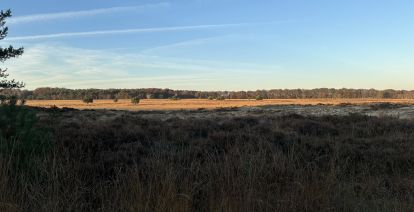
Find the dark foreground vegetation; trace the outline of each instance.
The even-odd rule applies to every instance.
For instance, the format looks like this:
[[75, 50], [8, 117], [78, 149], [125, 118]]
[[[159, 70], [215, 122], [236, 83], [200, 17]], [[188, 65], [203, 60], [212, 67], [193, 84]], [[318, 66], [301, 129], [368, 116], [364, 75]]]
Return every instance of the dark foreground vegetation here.
[[123, 112], [111, 117], [105, 115], [105, 111], [83, 111], [55, 109], [33, 109], [15, 106], [2, 106], [0, 112], [1, 135], [0, 146], [0, 211], [414, 211], [414, 121], [387, 117], [378, 118], [359, 115], [311, 117], [296, 115], [273, 116], [265, 114], [242, 117], [219, 116], [209, 117], [208, 113], [220, 113], [216, 111], [207, 111], [204, 118], [175, 117], [164, 120], [143, 115], [139, 112]]
[[327, 98], [355, 98], [406, 99], [414, 99], [414, 91], [398, 90], [353, 89], [331, 89], [327, 88], [313, 89], [276, 89], [268, 90], [246, 91], [202, 91], [180, 90], [150, 88], [140, 89], [79, 89], [51, 88], [46, 87], [44, 88], [38, 88], [34, 90], [3, 90], [0, 95], [16, 95], [23, 99], [42, 100], [81, 100], [86, 97], [97, 99], [128, 99], [136, 97], [140, 98], [157, 99], [164, 99], [175, 98], [186, 99], [190, 98], [215, 99], [298, 99]]

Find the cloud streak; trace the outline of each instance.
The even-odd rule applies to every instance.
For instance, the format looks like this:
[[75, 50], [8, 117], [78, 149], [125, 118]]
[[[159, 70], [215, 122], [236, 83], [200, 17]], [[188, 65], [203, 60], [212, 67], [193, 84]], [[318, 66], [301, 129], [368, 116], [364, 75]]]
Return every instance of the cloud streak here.
[[26, 53], [18, 60], [10, 60], [4, 64], [12, 70], [11, 77], [27, 82], [27, 88], [32, 89], [45, 86], [77, 88], [88, 88], [93, 87], [97, 88], [126, 87], [132, 88], [143, 87], [168, 87], [180, 89], [187, 89], [218, 88], [217, 85], [211, 85], [217, 83], [224, 85], [228, 85], [228, 83], [224, 83], [230, 81], [242, 76], [263, 75], [280, 69], [276, 67], [263, 67], [263, 65], [254, 64], [248, 65], [233, 62], [229, 63], [213, 61], [159, 57], [139, 54], [123, 53], [115, 53], [108, 51], [92, 50], [56, 45], [51, 46], [44, 44], [32, 46], [27, 48]]
[[118, 7], [104, 8], [88, 10], [76, 11], [53, 13], [35, 14], [33, 15], [23, 16], [11, 18], [8, 22], [9, 25], [13, 25], [27, 23], [45, 21], [49, 21], [63, 19], [68, 19], [84, 17], [115, 13], [131, 11], [135, 11], [145, 9], [163, 7], [168, 7], [170, 3], [159, 3], [155, 4], [149, 4], [137, 6]]
[[143, 50], [142, 53], [148, 53], [166, 49], [181, 47], [185, 47], [189, 46], [200, 45], [213, 41], [216, 41], [227, 38], [231, 38], [232, 36], [232, 34], [226, 34], [228, 35], [215, 36], [203, 38], [199, 38], [190, 40], [173, 43], [155, 47]]
[[37, 35], [25, 36], [20, 36], [7, 38], [4, 40], [13, 41], [31, 40], [48, 39], [58, 38], [79, 37], [85, 37], [92, 36], [107, 35], [122, 34], [141, 33], [160, 32], [177, 31], [196, 30], [200, 30], [220, 28], [232, 27], [252, 25], [251, 23], [239, 23], [235, 24], [219, 24], [203, 25], [181, 26], [169, 27], [147, 28], [138, 28], [118, 30], [104, 30], [98, 31], [76, 32], [70, 32], [50, 34]]

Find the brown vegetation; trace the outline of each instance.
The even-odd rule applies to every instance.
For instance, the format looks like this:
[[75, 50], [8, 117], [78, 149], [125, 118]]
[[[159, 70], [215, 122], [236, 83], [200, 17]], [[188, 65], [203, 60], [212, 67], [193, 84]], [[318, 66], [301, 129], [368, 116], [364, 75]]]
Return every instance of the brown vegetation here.
[[48, 126], [52, 133], [53, 148], [47, 156], [33, 159], [38, 171], [35, 176], [28, 173], [13, 173], [9, 162], [15, 158], [12, 154], [2, 154], [0, 158], [0, 210], [5, 211], [414, 211], [414, 121], [386, 117], [380, 118], [357, 115], [310, 117], [298, 115], [273, 116], [264, 114], [256, 116], [237, 117], [208, 115], [217, 112], [205, 111], [205, 118], [194, 118], [190, 112], [187, 117], [172, 117], [162, 120], [153, 116], [143, 116], [144, 112], [120, 112], [115, 116], [110, 116], [109, 112], [60, 110], [56, 108], [42, 111], [40, 126]]
[[131, 100], [121, 99], [116, 102], [112, 100], [94, 100], [94, 103], [88, 105], [79, 100], [28, 100], [26, 105], [38, 107], [49, 107], [56, 106], [61, 108], [64, 107], [80, 109], [108, 109], [131, 110], [170, 110], [193, 109], [205, 108], [206, 109], [213, 109], [227, 107], [262, 106], [267, 105], [292, 105], [290, 104], [303, 105], [332, 104], [334, 105], [347, 104], [354, 104], [359, 105], [363, 104], [380, 103], [409, 104], [414, 104], [414, 99], [278, 99], [250, 100], [234, 99], [221, 101], [204, 99], [184, 99], [177, 101], [166, 99], [142, 99], [138, 105], [131, 104]]

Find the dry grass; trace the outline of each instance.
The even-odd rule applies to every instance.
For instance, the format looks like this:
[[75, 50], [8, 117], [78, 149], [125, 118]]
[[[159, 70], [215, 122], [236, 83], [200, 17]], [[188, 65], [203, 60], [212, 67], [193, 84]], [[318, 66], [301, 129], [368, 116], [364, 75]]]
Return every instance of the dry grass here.
[[257, 101], [255, 100], [226, 100], [220, 101], [216, 100], [196, 99], [169, 100], [165, 99], [144, 99], [137, 105], [132, 104], [130, 100], [120, 100], [117, 102], [113, 102], [113, 100], [96, 100], [91, 104], [84, 103], [80, 100], [28, 100], [26, 105], [38, 107], [47, 107], [56, 106], [61, 108], [63, 107], [81, 109], [107, 109], [130, 110], [170, 110], [193, 109], [205, 108], [206, 109], [237, 107], [245, 107], [269, 105], [289, 105], [293, 104], [302, 105], [333, 104], [333, 105], [344, 104], [354, 104], [387, 103], [410, 104], [414, 104], [414, 99], [273, 99]]
[[275, 116], [265, 114], [255, 117], [210, 117], [207, 110], [205, 118], [172, 118], [165, 120], [154, 118], [143, 118], [140, 113], [128, 112], [110, 119], [100, 119], [104, 111], [68, 111], [50, 110], [50, 114], [42, 117], [41, 125], [50, 127], [53, 132], [53, 148], [49, 155], [34, 161], [39, 172], [34, 178], [23, 171], [13, 173], [9, 164], [16, 157], [11, 154], [0, 154], [0, 211], [247, 211], [414, 211], [414, 121], [385, 117], [379, 118], [356, 115], [340, 117], [336, 116], [308, 117], [297, 115]]

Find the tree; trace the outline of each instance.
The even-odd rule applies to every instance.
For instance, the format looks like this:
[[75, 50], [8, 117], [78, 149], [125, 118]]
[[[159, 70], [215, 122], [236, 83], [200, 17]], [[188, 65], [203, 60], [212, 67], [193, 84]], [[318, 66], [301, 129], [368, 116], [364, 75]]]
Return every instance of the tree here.
[[135, 105], [139, 104], [140, 100], [140, 98], [139, 97], [135, 97], [131, 99], [131, 103]]
[[[6, 73], [8, 69], [1, 69], [0, 67], [0, 89], [5, 89], [20, 88], [24, 87], [24, 83], [13, 80], [15, 79], [9, 80], [7, 79], [9, 75]], [[9, 47], [5, 48], [0, 47], [0, 62], [3, 63], [7, 60], [11, 58], [17, 57], [23, 54], [24, 50], [22, 47], [17, 49], [13, 48], [14, 47], [10, 45]], [[2, 40], [7, 36], [8, 32], [8, 27], [5, 26], [7, 18], [11, 17], [11, 11], [9, 10], [5, 11], [1, 10], [0, 13], [0, 40]]]
[[87, 104], [92, 103], [93, 103], [93, 98], [91, 97], [84, 97], [82, 101]]

